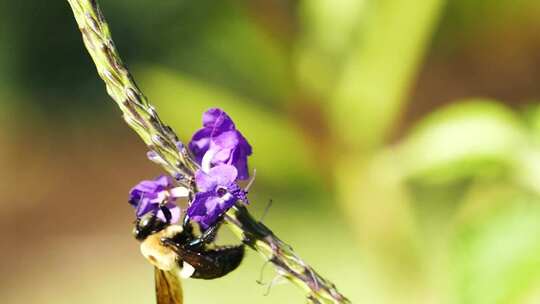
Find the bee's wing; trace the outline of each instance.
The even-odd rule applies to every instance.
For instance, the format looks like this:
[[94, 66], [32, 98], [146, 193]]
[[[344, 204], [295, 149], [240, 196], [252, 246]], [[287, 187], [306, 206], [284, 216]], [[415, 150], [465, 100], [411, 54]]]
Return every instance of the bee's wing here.
[[164, 271], [159, 269], [155, 266], [155, 282], [156, 296], [157, 304], [183, 304], [183, 292], [180, 279], [176, 271]]

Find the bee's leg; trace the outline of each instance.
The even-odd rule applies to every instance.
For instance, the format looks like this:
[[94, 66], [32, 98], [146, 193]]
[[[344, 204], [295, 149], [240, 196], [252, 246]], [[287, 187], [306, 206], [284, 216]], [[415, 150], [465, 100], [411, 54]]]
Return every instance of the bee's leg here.
[[190, 223], [190, 218], [186, 213], [183, 220], [183, 227], [187, 227]]
[[[188, 226], [190, 222], [190, 216], [186, 213], [184, 216], [183, 220], [183, 224], [184, 228]], [[189, 191], [188, 194], [188, 202], [191, 204], [192, 201], [193, 203], [194, 197], [193, 191]]]
[[169, 209], [164, 205], [160, 205], [160, 209], [163, 213], [166, 220], [166, 222], [168, 225], [171, 221], [172, 217], [172, 215]]
[[189, 235], [193, 235], [193, 225], [191, 224], [189, 216], [186, 214], [184, 217], [182, 225], [183, 231]]
[[160, 240], [163, 245], [167, 247], [170, 247], [174, 249], [178, 249], [178, 244], [172, 239], [168, 237], [162, 237]]
[[208, 243], [211, 243], [215, 238], [217, 234], [217, 232], [221, 225], [221, 221], [216, 224], [215, 225], [210, 227], [201, 234], [201, 236], [191, 241], [188, 245], [190, 247], [198, 247]]

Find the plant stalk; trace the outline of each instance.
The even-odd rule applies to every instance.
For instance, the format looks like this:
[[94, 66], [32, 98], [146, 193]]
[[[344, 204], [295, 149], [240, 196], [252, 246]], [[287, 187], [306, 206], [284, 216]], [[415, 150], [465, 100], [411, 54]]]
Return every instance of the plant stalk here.
[[[83, 41], [95, 64], [99, 75], [105, 83], [107, 91], [123, 113], [123, 118], [131, 128], [135, 130], [151, 151], [155, 152], [164, 161], [160, 163], [166, 171], [187, 187], [193, 189], [193, 175], [198, 166], [192, 159], [183, 145], [178, 145], [179, 141], [177, 136], [172, 129], [161, 121], [155, 109], [148, 101], [136, 84], [127, 68], [122, 62], [116, 49], [108, 26], [96, 0], [67, 0], [70, 5], [82, 35]], [[277, 273], [305, 291], [307, 299], [310, 303], [350, 303], [344, 296], [339, 293], [333, 284], [316, 273], [311, 267], [295, 254], [291, 247], [276, 237], [268, 227], [253, 218], [244, 206], [235, 206], [225, 215], [225, 221], [236, 236], [252, 249], [258, 252], [276, 268]]]

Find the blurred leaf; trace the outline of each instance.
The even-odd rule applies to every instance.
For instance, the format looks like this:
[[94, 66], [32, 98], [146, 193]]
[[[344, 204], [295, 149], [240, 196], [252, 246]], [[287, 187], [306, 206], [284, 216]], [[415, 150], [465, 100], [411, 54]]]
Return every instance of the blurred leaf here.
[[296, 130], [295, 126], [275, 112], [270, 112], [260, 107], [256, 107], [254, 103], [236, 96], [222, 89], [198, 82], [183, 75], [155, 67], [142, 69], [140, 80], [151, 101], [155, 104], [165, 121], [171, 125], [185, 141], [189, 140], [192, 133], [201, 127], [201, 119], [203, 112], [212, 107], [220, 107], [230, 114], [239, 128], [250, 142], [254, 150], [251, 165], [251, 169], [256, 168], [259, 173], [259, 178], [266, 179], [277, 185], [293, 185], [299, 183], [315, 183], [320, 177], [315, 164], [300, 133]]
[[371, 1], [367, 7], [365, 25], [362, 36], [350, 51], [345, 65], [343, 74], [337, 86], [333, 100], [328, 105], [336, 132], [349, 144], [357, 148], [373, 148], [384, 142], [389, 129], [395, 122], [405, 100], [407, 92], [432, 31], [437, 22], [440, 9], [445, 2], [441, 0], [432, 0], [416, 1], [413, 6], [409, 0], [393, 0], [391, 1]]
[[337, 80], [335, 76], [340, 73], [344, 58], [350, 47], [358, 37], [365, 19], [363, 15], [366, 5], [366, 0], [306, 0], [302, 2], [300, 10], [302, 30], [296, 56], [298, 77], [304, 88], [308, 90], [311, 94], [320, 98], [327, 97]]
[[[446, 47], [463, 44], [478, 38], [478, 33], [482, 36], [488, 32], [492, 32], [498, 27], [507, 29], [509, 24], [519, 22], [523, 22], [529, 19], [533, 21], [538, 19], [540, 8], [538, 1], [524, 0], [477, 0], [473, 1], [467, 0], [453, 0], [448, 2], [444, 12], [443, 20], [437, 34], [436, 41], [437, 44], [444, 43]], [[481, 22], [479, 22], [479, 16], [481, 16]]]
[[475, 196], [465, 205], [461, 219], [457, 223], [457, 231], [453, 248], [455, 265], [458, 302], [479, 304], [490, 303], [521, 303], [517, 301], [532, 296], [531, 291], [537, 290], [540, 286], [540, 214], [540, 200], [538, 196], [527, 195], [503, 185], [495, 185], [491, 184], [478, 190]]
[[518, 157], [514, 172], [515, 176], [517, 182], [540, 195], [540, 143], [531, 143], [524, 149], [518, 154]]
[[[237, 92], [237, 94], [250, 97], [262, 102], [279, 104], [287, 99], [291, 82], [288, 67], [287, 49], [280, 40], [268, 33], [245, 8], [241, 1], [220, 1], [208, 0], [186, 1], [160, 1], [151, 3], [147, 1], [116, 0], [104, 4], [104, 11], [112, 13], [109, 17], [113, 34], [117, 35], [118, 45], [122, 55], [126, 57], [126, 62], [154, 62], [176, 69], [205, 81]], [[152, 13], [148, 13], [151, 4]]]
[[540, 303], [540, 282], [539, 282], [535, 284], [537, 286], [536, 289], [533, 289], [522, 297], [522, 301], [520, 301], [520, 303], [527, 304], [535, 304]]
[[13, 110], [14, 104], [12, 101], [13, 96], [8, 96], [1, 91], [0, 92], [0, 125], [4, 125], [8, 117], [10, 117], [12, 113], [10, 112]]
[[376, 154], [372, 159], [360, 164], [357, 159], [341, 159], [336, 171], [337, 183], [338, 201], [342, 206], [350, 224], [354, 230], [367, 263], [376, 270], [377, 276], [373, 277], [374, 284], [380, 285], [380, 296], [385, 299], [382, 303], [419, 303], [420, 292], [426, 288], [426, 282], [423, 277], [423, 263], [419, 240], [416, 234], [416, 229], [409, 196], [398, 174], [399, 161], [392, 152]]
[[535, 104], [526, 109], [525, 114], [525, 118], [528, 128], [529, 139], [524, 149], [519, 153], [515, 170], [515, 179], [521, 184], [540, 195], [540, 169], [540, 105]]
[[362, 23], [361, 14], [366, 6], [366, 0], [303, 0], [301, 7], [301, 18], [304, 28], [304, 34], [310, 38], [318, 46], [324, 50], [327, 50], [335, 54], [343, 52], [350, 43], [354, 32], [358, 30], [357, 24]]
[[234, 10], [227, 10], [227, 15], [212, 21], [213, 25], [198, 33], [197, 39], [187, 48], [183, 41], [178, 41], [174, 48], [175, 52], [169, 55], [174, 58], [184, 58], [183, 67], [197, 76], [206, 78], [222, 86], [226, 86], [260, 101], [269, 102], [280, 104], [287, 101], [291, 85], [288, 63], [285, 51], [277, 41], [241, 12]]
[[532, 132], [533, 137], [535, 138], [538, 143], [540, 143], [540, 104], [536, 103], [535, 105], [530, 107], [526, 113], [526, 115], [527, 121]]
[[524, 141], [524, 130], [517, 116], [507, 108], [493, 101], [485, 100], [470, 100], [461, 102], [439, 110], [424, 119], [411, 133], [400, 146], [404, 177], [418, 179], [427, 183], [441, 183], [473, 176], [496, 176], [504, 172], [512, 165], [519, 149], [523, 147]]
[[[0, 92], [3, 92], [15, 84], [11, 76], [15, 70], [13, 69], [17, 62], [16, 58], [17, 54], [14, 50], [12, 44], [12, 37], [13, 33], [12, 29], [13, 25], [13, 17], [9, 10], [9, 3], [5, 2], [0, 2], [0, 17], [3, 21], [2, 25], [0, 28], [0, 45], [0, 65], [2, 68], [0, 72]], [[4, 101], [0, 100], [0, 106]]]

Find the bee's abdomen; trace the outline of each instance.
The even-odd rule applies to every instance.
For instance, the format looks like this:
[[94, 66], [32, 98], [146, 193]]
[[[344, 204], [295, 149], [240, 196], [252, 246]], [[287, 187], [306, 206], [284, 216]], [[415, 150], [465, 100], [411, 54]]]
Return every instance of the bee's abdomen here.
[[240, 264], [244, 256], [244, 248], [243, 244], [238, 246], [230, 247], [224, 247], [208, 250], [206, 250], [201, 254], [205, 256], [205, 263], [202, 263], [195, 267], [195, 271], [192, 278], [205, 279], [215, 279], [226, 275], [237, 268]]

